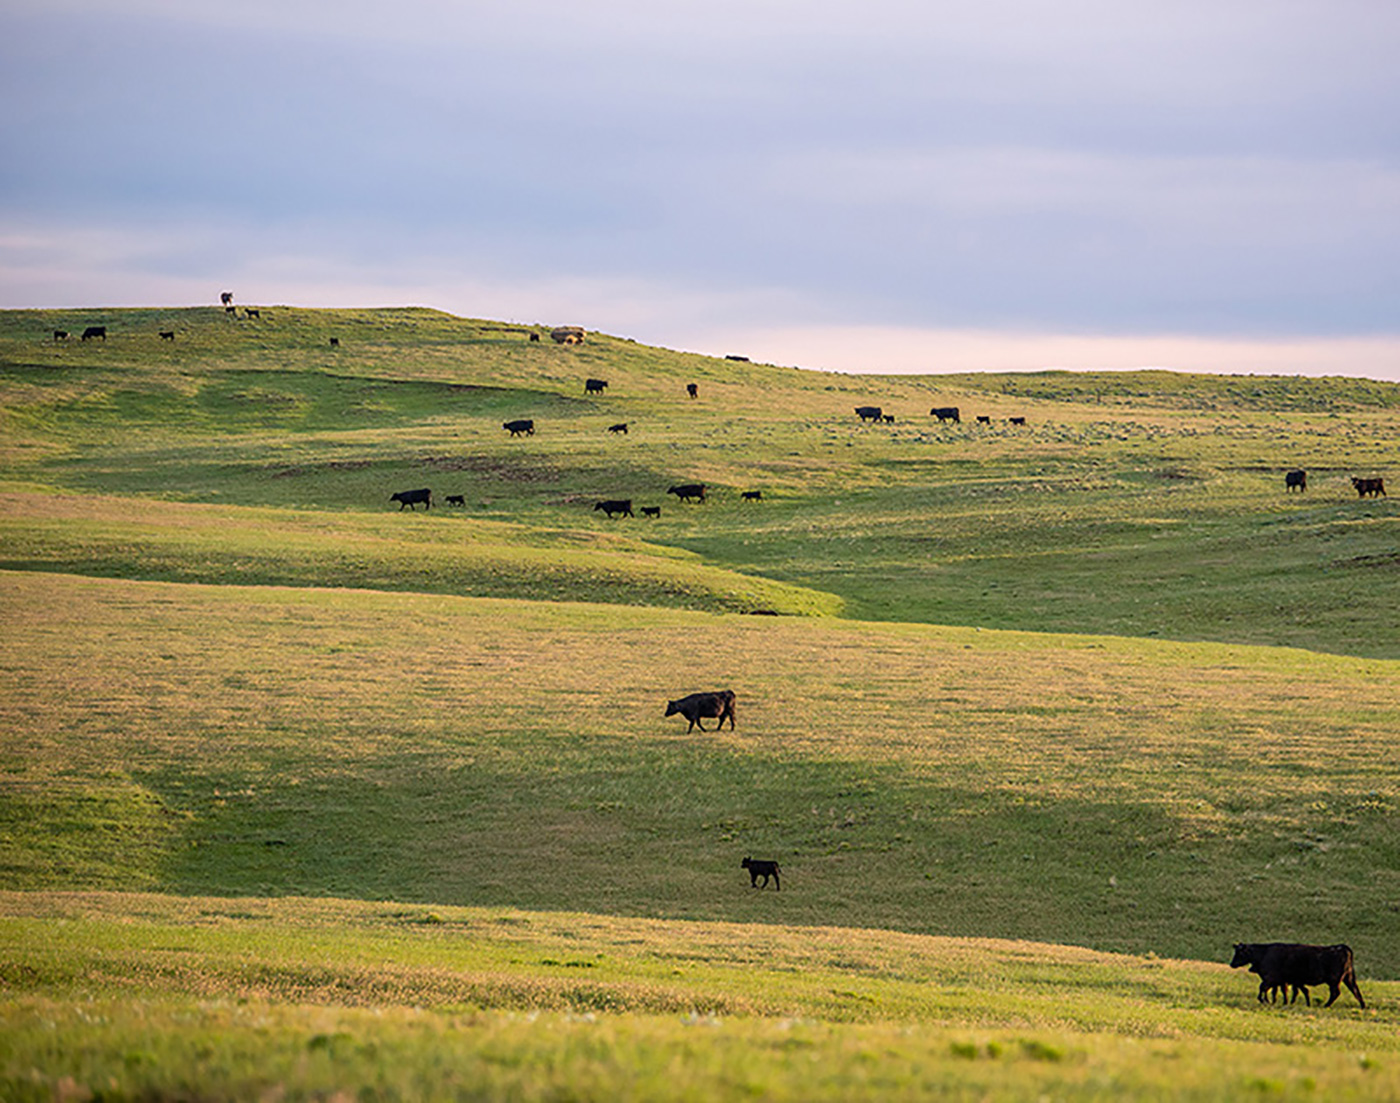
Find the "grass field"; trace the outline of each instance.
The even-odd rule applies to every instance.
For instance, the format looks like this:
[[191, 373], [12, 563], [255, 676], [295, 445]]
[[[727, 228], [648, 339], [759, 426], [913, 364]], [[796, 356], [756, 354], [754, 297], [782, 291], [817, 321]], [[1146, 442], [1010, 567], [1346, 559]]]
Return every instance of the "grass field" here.
[[[1390, 499], [1357, 499], [1349, 475], [1394, 475], [1400, 387], [1362, 381], [1121, 374], [910, 378], [827, 375], [669, 352], [601, 335], [574, 349], [525, 341], [526, 328], [417, 310], [316, 311], [269, 307], [258, 321], [207, 310], [0, 313], [0, 871], [1, 1094], [8, 1098], [912, 1098], [938, 1091], [959, 1098], [1393, 1097], [1400, 910], [1400, 528]], [[1259, 1008], [1254, 978], [1222, 969], [1234, 940], [1349, 942], [1370, 1006]], [[723, 685], [738, 693], [738, 730], [701, 733], [662, 715], [668, 697]], [[783, 860], [783, 891], [753, 892], [738, 865], [745, 853]], [[660, 519], [605, 519], [593, 502], [619, 496], [663, 507]], [[432, 487], [437, 509], [398, 513], [390, 492]], [[896, 415], [893, 425], [861, 425], [852, 409], [871, 401]], [[681, 506], [666, 487], [708, 483], [706, 505]], [[1283, 471], [1307, 467], [1307, 493], [1284, 494]], [[509, 439], [502, 421], [534, 417], [535, 436]], [[107, 342], [51, 338], [106, 323]], [[956, 404], [963, 423], [939, 425], [928, 408]], [[610, 381], [602, 397], [583, 395], [586, 375]]]

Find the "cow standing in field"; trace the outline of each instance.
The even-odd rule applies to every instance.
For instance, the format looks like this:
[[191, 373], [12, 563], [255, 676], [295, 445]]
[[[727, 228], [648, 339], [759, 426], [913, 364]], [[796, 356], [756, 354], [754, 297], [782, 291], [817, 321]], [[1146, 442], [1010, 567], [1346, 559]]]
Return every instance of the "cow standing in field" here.
[[861, 406], [855, 408], [855, 412], [863, 422], [869, 421], [874, 422], [880, 421], [883, 415], [882, 408], [877, 406]]
[[464, 495], [447, 495], [445, 501], [448, 506], [465, 507], [465, 500]]
[[390, 502], [398, 501], [400, 505], [400, 513], [406, 506], [416, 513], [416, 504], [423, 503], [428, 510], [432, 504], [430, 488], [396, 492], [390, 496]]
[[1293, 490], [1306, 491], [1307, 485], [1306, 471], [1300, 469], [1287, 472], [1285, 476], [1285, 482], [1286, 492], [1292, 492]]
[[100, 326], [89, 326], [85, 328], [80, 338], [83, 342], [91, 339], [101, 339], [105, 342], [107, 335], [107, 330], [105, 325]]
[[741, 501], [761, 501], [763, 497], [761, 490], [743, 491], [741, 497]]
[[680, 501], [687, 502], [695, 500], [705, 503], [706, 484], [679, 484], [669, 488], [667, 493], [677, 496]]
[[608, 381], [594, 378], [590, 378], [585, 381], [585, 394], [602, 394], [608, 385]]
[[1022, 426], [1026, 425], [1026, 418], [1023, 416], [1019, 416], [1015, 417], [1009, 417], [1008, 421], [1011, 425]]
[[725, 717], [729, 719], [733, 731], [735, 726], [735, 694], [731, 689], [711, 692], [694, 693], [677, 700], [668, 701], [665, 717], [680, 714], [689, 721], [688, 734], [698, 726], [702, 732], [706, 731], [701, 722], [702, 718], [718, 718], [719, 722], [715, 730], [721, 730]]
[[609, 520], [613, 519], [615, 515], [634, 517], [631, 499], [627, 500], [611, 500], [599, 501], [595, 504], [594, 511], [604, 511]]
[[529, 435], [533, 435], [535, 430], [533, 419], [517, 419], [503, 423], [503, 428], [507, 430], [512, 438], [522, 434]]
[[53, 332], [53, 338], [55, 342], [64, 341], [69, 337], [68, 331], [55, 329]]
[[958, 407], [940, 407], [931, 409], [930, 416], [936, 417], [939, 422], [950, 420], [956, 423], [960, 423], [960, 411]]
[[1351, 481], [1359, 496], [1363, 498], [1367, 496], [1387, 496], [1384, 487], [1383, 478], [1362, 478], [1352, 477]]
[[608, 432], [615, 434], [621, 434], [626, 435], [628, 432], [628, 423], [618, 423], [608, 427]]
[[661, 510], [659, 506], [646, 506], [641, 507], [643, 518], [659, 519], [661, 515]]
[[1253, 944], [1235, 943], [1231, 968], [1247, 967], [1261, 977], [1257, 999], [1263, 1003], [1276, 988], [1294, 986], [1293, 1000], [1301, 987], [1306, 1003], [1310, 1006], [1309, 986], [1328, 984], [1330, 997], [1324, 1006], [1330, 1006], [1339, 996], [1341, 983], [1346, 985], [1364, 1009], [1365, 1003], [1356, 981], [1352, 949], [1344, 944], [1328, 946], [1282, 943]]
[[174, 341], [175, 337], [175, 331], [159, 331], [159, 337], [163, 340]]
[[976, 424], [985, 424], [990, 425], [991, 421], [991, 417], [988, 415], [976, 415]]
[[689, 398], [694, 399], [698, 398], [698, 385], [692, 382], [687, 384], [686, 389]]

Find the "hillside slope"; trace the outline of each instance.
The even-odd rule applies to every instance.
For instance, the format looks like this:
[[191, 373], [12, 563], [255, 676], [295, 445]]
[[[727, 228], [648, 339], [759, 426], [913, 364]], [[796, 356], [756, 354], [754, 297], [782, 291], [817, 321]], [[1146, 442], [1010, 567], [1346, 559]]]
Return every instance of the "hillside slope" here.
[[[819, 592], [779, 611], [834, 611], [862, 618], [1262, 643], [1382, 657], [1400, 657], [1400, 509], [1389, 498], [1357, 499], [1349, 476], [1395, 475], [1400, 387], [1358, 380], [1196, 377], [1161, 372], [907, 378], [832, 375], [677, 353], [599, 334], [575, 348], [527, 341], [528, 328], [419, 310], [320, 311], [272, 307], [253, 320], [212, 309], [0, 313], [0, 442], [12, 487], [331, 513], [382, 514], [393, 491], [424, 486], [465, 499], [458, 522], [509, 521], [511, 544], [530, 546], [530, 531], [625, 534], [630, 541], [699, 554], [704, 565]], [[529, 564], [497, 573], [494, 589], [473, 569], [429, 588], [490, 595], [519, 584], [522, 592], [597, 600], [606, 564], [536, 589]], [[608, 497], [661, 508], [660, 520], [606, 520], [592, 505]], [[24, 563], [73, 569], [81, 556], [35, 540]], [[672, 484], [700, 481], [711, 487], [707, 506], [684, 506], [665, 493]], [[107, 324], [107, 341], [54, 342], [53, 329]], [[442, 514], [404, 519], [404, 534], [442, 536]], [[611, 600], [650, 603], [667, 588], [615, 586]], [[1311, 473], [1306, 494], [1285, 494], [1282, 472], [1301, 465]], [[891, 425], [860, 423], [854, 406], [877, 403], [896, 418]], [[511, 439], [500, 426], [516, 416], [535, 420], [535, 435]], [[44, 506], [12, 499], [6, 510], [20, 528]], [[932, 405], [959, 405], [959, 424], [930, 418]], [[714, 608], [767, 606], [767, 598], [718, 601]], [[120, 561], [117, 549], [91, 547], [92, 561]], [[608, 379], [602, 395], [584, 394], [585, 377]], [[297, 580], [339, 585], [331, 565], [323, 577]]]

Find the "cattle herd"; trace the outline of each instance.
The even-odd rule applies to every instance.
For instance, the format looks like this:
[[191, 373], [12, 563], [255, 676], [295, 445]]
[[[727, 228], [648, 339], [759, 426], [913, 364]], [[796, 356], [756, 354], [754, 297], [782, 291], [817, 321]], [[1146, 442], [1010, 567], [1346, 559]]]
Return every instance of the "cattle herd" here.
[[[1245, 968], [1259, 976], [1258, 1002], [1294, 1004], [1300, 994], [1310, 1006], [1309, 988], [1326, 985], [1330, 994], [1324, 1006], [1332, 1006], [1345, 984], [1363, 1009], [1366, 1005], [1357, 983], [1352, 950], [1345, 944], [1323, 946], [1288, 943], [1237, 943], [1230, 967]], [[693, 693], [666, 703], [665, 716], [679, 715], [688, 721], [687, 735], [697, 728], [707, 732], [702, 720], [715, 719], [717, 732], [728, 719], [731, 732], [735, 727], [735, 692], [726, 690]], [[774, 890], [780, 890], [780, 866], [778, 861], [745, 857], [739, 865], [749, 873], [752, 888], [766, 888], [771, 879]], [[415, 513], [419, 504], [430, 510], [434, 501], [429, 487], [395, 492], [388, 499]], [[707, 486], [703, 483], [684, 483], [670, 486], [666, 493], [687, 504], [707, 502]], [[592, 509], [610, 518], [634, 516], [632, 499], [599, 499]], [[1359, 498], [1387, 496], [1382, 477], [1350, 478]], [[879, 406], [865, 405], [854, 408], [861, 422], [892, 424], [896, 418]], [[557, 344], [582, 344], [586, 332], [578, 327], [558, 327], [550, 335]], [[534, 419], [513, 419], [502, 424], [511, 437], [534, 436]], [[1285, 472], [1285, 491], [1307, 491], [1307, 472], [1299, 468]], [[946, 405], [928, 411], [939, 422], [961, 423], [961, 409]], [[81, 330], [81, 341], [107, 340], [106, 325], [90, 325]], [[583, 383], [586, 395], [602, 395], [609, 381], [590, 377]], [[742, 491], [740, 501], [757, 502], [764, 500], [761, 490]], [[660, 505], [640, 506], [644, 518], [660, 518]], [[226, 311], [234, 315], [233, 294], [226, 291], [219, 296]], [[465, 507], [465, 496], [456, 494], [445, 497], [448, 506]], [[612, 435], [628, 434], [628, 422], [607, 426]], [[698, 384], [688, 383], [685, 391], [690, 400], [698, 398]], [[1011, 416], [1006, 421], [1013, 426], [1026, 426], [1025, 416]], [[67, 330], [53, 330], [54, 342], [67, 341]], [[175, 341], [175, 330], [159, 331], [160, 340]], [[245, 318], [260, 319], [260, 310], [244, 308]], [[978, 414], [976, 424], [991, 425], [991, 416]], [[330, 345], [338, 348], [339, 339], [331, 336]]]

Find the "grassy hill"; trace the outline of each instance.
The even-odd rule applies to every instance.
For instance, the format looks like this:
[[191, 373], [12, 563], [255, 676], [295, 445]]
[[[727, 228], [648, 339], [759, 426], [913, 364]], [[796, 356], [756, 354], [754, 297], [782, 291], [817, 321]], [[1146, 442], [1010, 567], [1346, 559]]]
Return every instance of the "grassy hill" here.
[[[1393, 1000], [1399, 908], [1400, 506], [1355, 496], [1349, 475], [1394, 475], [1400, 387], [1364, 381], [1072, 373], [924, 378], [843, 376], [681, 354], [599, 334], [573, 349], [526, 339], [530, 328], [420, 310], [318, 311], [269, 306], [257, 320], [213, 310], [0, 312], [0, 732], [0, 922], [17, 948], [0, 965], [0, 1094], [16, 1098], [182, 1098], [178, 1084], [222, 1084], [209, 1098], [290, 1097], [439, 1098], [466, 1090], [441, 1072], [442, 1054], [465, 1046], [489, 1097], [615, 1099], [630, 1074], [639, 1097], [879, 1098], [941, 1089], [967, 1096], [1102, 1098], [1134, 1090], [1181, 1098], [1384, 1096], [1397, 1065]], [[1250, 976], [1161, 961], [1223, 961], [1235, 940], [1350, 942], [1371, 1008], [1258, 1009]], [[662, 715], [668, 697], [723, 685], [739, 694], [738, 730], [701, 733]], [[232, 991], [284, 1028], [285, 1046], [207, 1002]], [[738, 866], [745, 853], [783, 860], [783, 892], [753, 892]], [[593, 503], [623, 496], [662, 514], [608, 521]], [[425, 485], [438, 507], [400, 513], [390, 493]], [[70, 1052], [99, 1000], [104, 1040]], [[707, 504], [682, 506], [667, 487], [707, 482]], [[862, 425], [853, 408], [871, 402], [894, 414], [893, 424]], [[1307, 494], [1284, 494], [1283, 471], [1307, 467]], [[550, 929], [549, 944], [516, 945], [514, 927]], [[501, 422], [534, 417], [535, 436], [510, 439]], [[931, 405], [960, 405], [959, 425], [928, 417]], [[561, 1073], [534, 1079], [510, 1071], [543, 1061]], [[602, 1052], [586, 1014], [610, 1015]], [[106, 342], [75, 339], [87, 324], [107, 325]], [[688, 1077], [666, 1076], [679, 1047]]]

